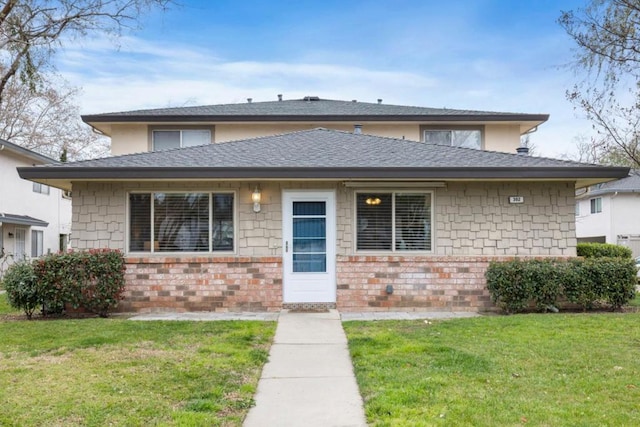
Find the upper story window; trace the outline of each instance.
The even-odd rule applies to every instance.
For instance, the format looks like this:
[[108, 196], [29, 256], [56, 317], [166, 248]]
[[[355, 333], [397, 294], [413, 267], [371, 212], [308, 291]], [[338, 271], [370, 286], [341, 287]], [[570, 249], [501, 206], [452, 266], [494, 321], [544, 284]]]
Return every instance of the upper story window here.
[[358, 193], [356, 198], [357, 232], [357, 250], [408, 251], [432, 251], [432, 194], [428, 192], [396, 193], [371, 193]]
[[602, 212], [602, 198], [598, 197], [600, 198], [596, 198], [590, 199], [590, 204], [591, 210], [589, 211], [593, 214]]
[[34, 192], [47, 195], [50, 194], [50, 187], [44, 184], [43, 184], [35, 182], [33, 184], [33, 192]]
[[152, 130], [151, 134], [152, 138], [152, 147], [153, 151], [157, 151], [176, 148], [181, 148], [207, 144], [211, 143], [211, 130], [207, 129], [163, 129], [161, 130]]
[[478, 149], [482, 148], [482, 129], [424, 129], [423, 134], [424, 142], [432, 144]]

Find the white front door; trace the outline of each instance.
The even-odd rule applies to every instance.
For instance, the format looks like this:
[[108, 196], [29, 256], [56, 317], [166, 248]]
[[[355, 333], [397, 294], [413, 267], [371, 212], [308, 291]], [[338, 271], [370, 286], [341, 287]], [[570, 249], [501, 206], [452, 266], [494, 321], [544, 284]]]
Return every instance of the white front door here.
[[336, 302], [336, 295], [335, 267], [336, 263], [336, 228], [335, 191], [285, 191], [283, 193], [283, 266], [284, 270], [283, 283], [283, 295], [285, 303]]
[[15, 236], [14, 249], [14, 261], [22, 260], [26, 259], [27, 254], [26, 251], [26, 229], [22, 228], [15, 228], [14, 231]]

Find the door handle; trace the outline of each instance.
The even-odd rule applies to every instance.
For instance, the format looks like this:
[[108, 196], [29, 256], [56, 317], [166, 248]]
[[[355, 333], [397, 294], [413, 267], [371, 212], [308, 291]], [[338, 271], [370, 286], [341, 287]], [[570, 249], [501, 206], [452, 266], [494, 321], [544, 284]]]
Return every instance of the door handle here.
[[285, 241], [285, 252], [289, 253], [288, 252], [288, 241]]

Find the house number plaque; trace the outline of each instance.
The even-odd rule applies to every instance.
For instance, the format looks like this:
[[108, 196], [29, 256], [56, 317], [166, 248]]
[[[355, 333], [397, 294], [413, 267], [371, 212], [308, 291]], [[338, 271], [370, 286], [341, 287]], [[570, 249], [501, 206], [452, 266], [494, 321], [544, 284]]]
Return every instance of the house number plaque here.
[[509, 196], [509, 203], [512, 204], [519, 204], [524, 203], [524, 197], [522, 196]]

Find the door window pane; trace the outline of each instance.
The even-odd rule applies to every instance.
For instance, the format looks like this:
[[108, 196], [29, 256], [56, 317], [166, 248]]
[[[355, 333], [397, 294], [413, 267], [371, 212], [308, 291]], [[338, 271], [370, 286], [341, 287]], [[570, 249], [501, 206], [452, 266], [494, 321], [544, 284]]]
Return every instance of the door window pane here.
[[326, 254], [297, 254], [293, 253], [293, 272], [326, 272]]
[[326, 215], [326, 206], [325, 202], [293, 202], [293, 216], [322, 216]]
[[293, 272], [326, 272], [326, 202], [293, 202], [293, 240], [292, 244], [293, 268]]

